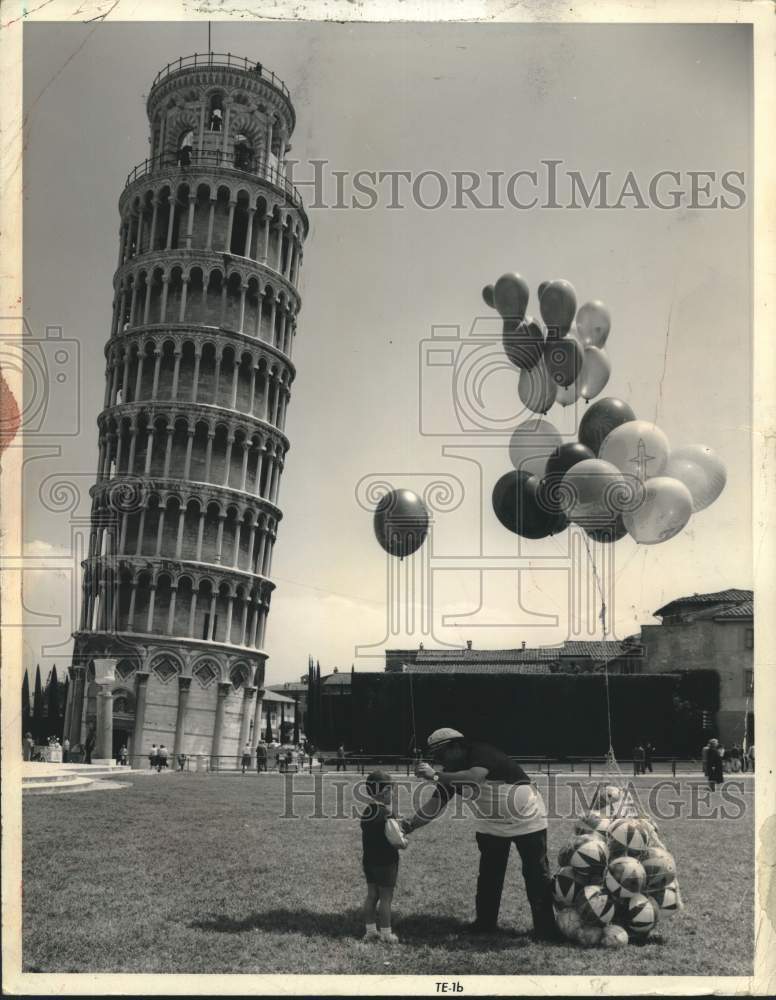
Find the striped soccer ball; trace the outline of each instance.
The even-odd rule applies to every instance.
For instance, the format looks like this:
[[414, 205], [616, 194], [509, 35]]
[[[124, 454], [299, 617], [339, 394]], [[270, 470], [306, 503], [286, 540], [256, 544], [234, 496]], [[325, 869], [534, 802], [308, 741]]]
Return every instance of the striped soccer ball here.
[[608, 859], [608, 851], [606, 843], [602, 838], [596, 835], [591, 835], [576, 847], [569, 858], [568, 865], [573, 871], [575, 880], [584, 885], [601, 884]]
[[637, 858], [627, 855], [611, 858], [605, 873], [604, 884], [606, 889], [616, 901], [623, 900], [644, 891], [647, 877], [644, 868]]
[[673, 882], [676, 877], [676, 868], [673, 856], [663, 847], [651, 847], [641, 855], [640, 859], [646, 873], [646, 892], [650, 894], [664, 888]]
[[657, 923], [658, 915], [658, 907], [652, 899], [642, 894], [636, 894], [625, 901], [620, 914], [621, 923], [633, 938], [643, 938], [647, 936]]
[[613, 821], [608, 829], [609, 847], [610, 853], [614, 856], [627, 855], [639, 858], [648, 850], [650, 836], [648, 828], [637, 818], [625, 817]]
[[605, 836], [610, 823], [609, 818], [604, 815], [598, 810], [592, 810], [577, 819], [575, 826], [575, 832], [578, 836], [593, 833], [600, 836]]
[[582, 890], [577, 898], [576, 907], [584, 924], [602, 927], [612, 922], [615, 914], [615, 905], [612, 897], [599, 886], [587, 885]]
[[595, 834], [589, 832], [587, 833], [573, 836], [561, 849], [558, 854], [558, 862], [559, 866], [564, 867], [568, 866], [571, 858], [575, 851], [581, 846], [594, 840], [602, 839]]
[[649, 894], [662, 913], [674, 913], [684, 908], [684, 907], [677, 881], [675, 880], [663, 888]]
[[618, 948], [627, 945], [629, 941], [627, 931], [621, 926], [617, 924], [611, 923], [602, 929], [601, 942], [604, 947], [611, 948]]
[[581, 887], [574, 877], [574, 871], [569, 867], [562, 867], [554, 876], [552, 880], [552, 889], [554, 902], [560, 907], [568, 907], [573, 906], [576, 897]]
[[624, 793], [618, 786], [608, 785], [599, 789], [593, 804], [599, 809], [611, 808], [615, 803], [623, 797]]

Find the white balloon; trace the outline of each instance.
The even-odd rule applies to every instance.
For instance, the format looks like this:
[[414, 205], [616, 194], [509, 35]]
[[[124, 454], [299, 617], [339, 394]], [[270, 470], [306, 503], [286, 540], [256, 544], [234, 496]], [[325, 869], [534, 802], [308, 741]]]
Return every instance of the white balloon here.
[[589, 401], [596, 397], [606, 385], [611, 373], [611, 364], [605, 350], [594, 346], [585, 346], [582, 368], [577, 378], [576, 382], [580, 396]]
[[703, 510], [716, 500], [726, 485], [727, 474], [724, 464], [712, 449], [703, 445], [690, 445], [671, 452], [665, 472], [667, 475], [682, 481], [688, 488], [692, 496], [694, 513]]
[[670, 449], [668, 438], [655, 424], [644, 420], [626, 421], [610, 432], [603, 442], [599, 450], [598, 457], [613, 464], [625, 474], [634, 475], [642, 481], [662, 474], [668, 461]]
[[511, 461], [516, 469], [523, 470], [536, 475], [540, 478], [544, 476], [547, 460], [554, 450], [562, 445], [562, 437], [553, 424], [546, 420], [536, 417], [525, 421], [516, 428], [510, 440], [509, 449]]
[[577, 313], [576, 321], [580, 336], [584, 344], [601, 348], [605, 345], [611, 327], [611, 318], [607, 307], [599, 299], [581, 305]]
[[659, 476], [646, 480], [644, 499], [637, 509], [623, 515], [623, 522], [634, 540], [641, 544], [658, 544], [675, 536], [686, 526], [692, 514], [692, 497], [688, 488], [679, 480], [665, 476]]
[[565, 474], [561, 483], [561, 489], [569, 503], [569, 508], [566, 512], [569, 519], [585, 528], [602, 528], [613, 523], [619, 512], [615, 505], [628, 491], [625, 478], [617, 467], [608, 462], [597, 458], [582, 460], [570, 468]]

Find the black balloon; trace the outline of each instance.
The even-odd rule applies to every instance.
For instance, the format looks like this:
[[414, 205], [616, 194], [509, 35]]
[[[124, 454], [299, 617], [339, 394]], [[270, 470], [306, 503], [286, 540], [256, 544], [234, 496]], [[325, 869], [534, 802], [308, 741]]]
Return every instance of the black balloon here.
[[428, 511], [420, 498], [414, 493], [408, 490], [396, 490], [388, 493], [380, 500], [374, 514], [374, 531], [380, 545], [391, 555], [403, 558], [419, 549], [427, 536], [429, 521]]
[[624, 524], [622, 515], [620, 513], [611, 523], [598, 528], [585, 528], [588, 535], [595, 540], [604, 543], [612, 543], [617, 541], [626, 536], [628, 532]]
[[526, 317], [524, 321], [505, 320], [503, 326], [503, 346], [508, 358], [516, 367], [526, 370], [532, 370], [541, 360], [544, 347], [544, 339], [541, 326], [530, 317]]
[[624, 423], [636, 419], [636, 415], [629, 405], [621, 400], [612, 397], [608, 397], [598, 401], [588, 408], [580, 423], [578, 436], [581, 443], [588, 447], [597, 455], [604, 440], [612, 430]]
[[548, 458], [545, 471], [545, 476], [557, 476], [561, 477], [576, 464], [584, 460], [595, 458], [593, 452], [586, 446], [578, 442], [569, 442], [555, 449]]
[[557, 385], [565, 388], [572, 384], [577, 378], [581, 370], [584, 358], [584, 353], [578, 342], [572, 338], [552, 339], [549, 336], [544, 348], [544, 358], [550, 377]]
[[538, 539], [563, 531], [567, 525], [567, 519], [562, 513], [549, 509], [540, 496], [540, 480], [534, 475], [523, 470], [512, 470], [501, 477], [494, 486], [492, 497], [493, 509], [500, 523], [509, 530], [525, 538]]

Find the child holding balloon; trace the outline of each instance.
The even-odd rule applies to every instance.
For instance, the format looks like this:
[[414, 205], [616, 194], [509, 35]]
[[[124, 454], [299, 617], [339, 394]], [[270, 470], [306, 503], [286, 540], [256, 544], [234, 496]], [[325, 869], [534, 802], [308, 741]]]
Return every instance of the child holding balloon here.
[[366, 929], [364, 940], [381, 940], [390, 944], [398, 944], [398, 939], [391, 929], [391, 912], [393, 892], [397, 880], [399, 859], [399, 850], [407, 847], [407, 841], [401, 832], [394, 814], [394, 785], [390, 775], [384, 771], [375, 770], [366, 777], [366, 793], [370, 800], [360, 818], [362, 835], [363, 857], [363, 869], [367, 884], [367, 893], [364, 905], [364, 914]]

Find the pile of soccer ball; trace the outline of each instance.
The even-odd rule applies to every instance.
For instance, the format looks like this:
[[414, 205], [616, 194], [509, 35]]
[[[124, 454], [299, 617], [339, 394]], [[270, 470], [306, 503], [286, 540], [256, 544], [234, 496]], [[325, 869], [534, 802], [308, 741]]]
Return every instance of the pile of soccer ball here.
[[615, 786], [605, 786], [594, 801], [595, 809], [581, 817], [576, 824], [574, 837], [558, 854], [560, 868], [552, 878], [557, 925], [565, 938], [588, 947], [621, 947], [632, 941], [644, 941], [655, 926], [660, 916], [674, 913], [683, 908], [677, 880], [674, 859], [660, 839], [655, 824], [639, 812], [629, 795]]

